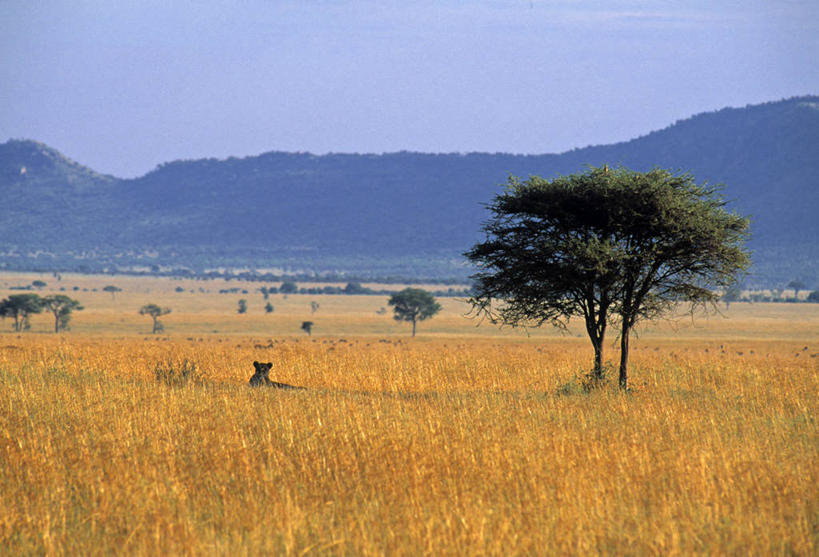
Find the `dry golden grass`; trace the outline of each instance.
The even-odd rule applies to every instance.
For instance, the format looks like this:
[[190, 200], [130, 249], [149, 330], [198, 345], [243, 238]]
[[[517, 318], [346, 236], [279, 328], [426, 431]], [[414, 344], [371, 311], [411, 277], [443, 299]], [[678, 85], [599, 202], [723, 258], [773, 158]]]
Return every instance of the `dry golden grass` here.
[[[71, 333], [48, 335], [48, 319], [37, 317], [29, 334], [0, 333], [0, 554], [437, 554], [817, 554], [819, 550], [819, 353], [816, 306], [732, 305], [727, 318], [648, 326], [634, 343], [632, 376], [636, 391], [625, 396], [614, 385], [585, 394], [575, 380], [592, 361], [587, 339], [543, 330], [531, 338], [462, 320], [456, 302], [448, 300], [445, 314], [420, 325], [418, 339], [408, 339], [408, 327], [376, 313], [379, 299], [318, 297], [317, 331], [336, 336], [298, 336], [300, 319], [309, 319], [309, 297], [275, 298], [275, 314], [235, 315], [235, 297], [197, 292], [186, 301], [149, 283], [156, 300], [135, 291], [116, 294], [122, 310], [106, 309], [111, 294], [81, 300], [88, 309], [76, 315]], [[306, 392], [248, 388], [253, 360], [274, 361], [273, 380], [308, 386]], [[180, 309], [166, 318], [167, 336], [142, 335], [151, 323], [135, 311], [148, 300]], [[178, 369], [185, 360], [197, 364], [197, 379], [174, 387], [154, 378], [157, 365]]]

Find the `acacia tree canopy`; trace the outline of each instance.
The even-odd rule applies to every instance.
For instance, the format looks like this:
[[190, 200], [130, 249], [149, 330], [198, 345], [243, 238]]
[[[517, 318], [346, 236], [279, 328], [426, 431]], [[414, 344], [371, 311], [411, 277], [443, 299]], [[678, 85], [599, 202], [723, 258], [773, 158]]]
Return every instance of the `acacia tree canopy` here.
[[163, 308], [155, 304], [146, 304], [140, 308], [139, 313], [141, 315], [149, 315], [153, 321], [153, 325], [152, 334], [155, 334], [164, 328], [158, 319], [161, 316], [171, 313], [171, 308]]
[[17, 332], [27, 330], [30, 325], [30, 315], [41, 312], [43, 308], [43, 300], [39, 295], [27, 293], [11, 295], [7, 298], [0, 301], [0, 316], [5, 317], [10, 317], [14, 319], [13, 329]]
[[394, 307], [394, 319], [400, 321], [407, 321], [412, 323], [412, 336], [415, 336], [417, 321], [425, 320], [432, 317], [440, 311], [442, 307], [428, 291], [416, 288], [407, 288], [399, 292], [392, 295], [388, 301], [389, 305]]
[[44, 307], [54, 315], [55, 319], [55, 333], [68, 329], [68, 325], [73, 311], [79, 311], [84, 309], [80, 302], [65, 295], [57, 294], [44, 297], [42, 301]]
[[727, 211], [718, 186], [698, 185], [690, 174], [676, 175], [659, 167], [644, 173], [606, 166], [548, 181], [535, 175], [524, 181], [510, 176], [504, 192], [496, 196], [489, 206], [491, 217], [483, 227], [487, 238], [464, 254], [479, 268], [471, 301], [476, 314], [487, 316], [492, 322], [520, 326], [539, 326], [547, 322], [563, 328], [572, 317], [582, 317], [595, 352], [594, 371], [602, 375], [603, 344], [608, 323], [614, 318], [620, 325], [621, 354], [619, 376], [620, 387], [627, 389], [628, 343], [631, 330], [640, 319], [649, 319], [667, 312], [679, 301], [689, 301], [693, 307], [718, 301], [720, 291], [732, 285], [749, 264], [748, 254], [743, 248], [748, 229], [748, 219]]

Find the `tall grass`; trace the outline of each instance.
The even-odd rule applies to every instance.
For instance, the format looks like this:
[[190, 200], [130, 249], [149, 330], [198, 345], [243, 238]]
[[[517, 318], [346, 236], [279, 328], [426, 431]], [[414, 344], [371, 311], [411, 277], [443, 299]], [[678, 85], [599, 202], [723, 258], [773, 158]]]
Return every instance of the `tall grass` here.
[[[464, 337], [415, 339], [363, 337], [271, 340], [245, 336], [190, 338], [97, 337], [78, 335], [0, 335], [0, 553], [5, 554], [210, 554], [497, 554], [816, 554], [819, 549], [819, 462], [817, 347], [791, 341], [639, 340], [632, 357], [635, 392], [623, 395], [614, 387], [585, 392], [574, 388], [591, 362], [587, 342], [579, 338], [528, 340]], [[275, 362], [270, 379], [309, 387], [297, 393], [247, 387], [254, 360]], [[157, 366], [164, 370], [195, 366], [197, 381], [158, 381]]]

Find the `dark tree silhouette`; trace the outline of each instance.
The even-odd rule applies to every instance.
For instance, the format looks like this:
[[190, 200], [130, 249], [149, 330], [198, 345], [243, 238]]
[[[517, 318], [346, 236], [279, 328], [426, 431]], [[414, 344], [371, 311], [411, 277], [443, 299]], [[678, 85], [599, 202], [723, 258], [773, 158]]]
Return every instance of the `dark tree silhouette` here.
[[161, 316], [171, 313], [171, 308], [162, 308], [155, 304], [145, 304], [139, 311], [139, 315], [149, 315], [153, 320], [153, 324], [152, 335], [165, 329], [158, 319]]
[[298, 286], [295, 282], [289, 281], [285, 281], [280, 285], [279, 291], [283, 294], [293, 294], [298, 293]]
[[484, 227], [487, 239], [464, 254], [479, 267], [471, 300], [475, 312], [501, 324], [538, 326], [547, 322], [563, 328], [571, 317], [582, 317], [594, 350], [594, 373], [602, 377], [603, 345], [608, 321], [614, 316], [620, 323], [620, 349], [619, 386], [627, 390], [630, 333], [636, 322], [666, 313], [678, 302], [689, 301], [692, 307], [714, 303], [749, 265], [749, 256], [743, 248], [749, 220], [726, 211], [717, 186], [697, 185], [689, 174], [675, 175], [661, 168], [642, 173], [622, 168], [611, 170], [606, 166], [549, 181], [534, 175], [524, 182], [510, 176], [505, 190], [489, 206], [492, 216]]
[[30, 329], [30, 315], [42, 312], [43, 308], [43, 301], [38, 294], [16, 294], [0, 301], [0, 316], [13, 318], [14, 322], [13, 327], [14, 331], [19, 332]]
[[797, 279], [798, 280], [793, 280], [788, 283], [788, 288], [792, 288], [795, 291], [794, 298], [798, 300], [799, 291], [807, 288], [806, 284], [802, 281]]
[[406, 321], [412, 323], [412, 336], [415, 337], [417, 321], [422, 321], [432, 317], [441, 310], [441, 306], [430, 293], [424, 290], [415, 288], [407, 288], [402, 291], [392, 295], [387, 304], [394, 307], [394, 319], [398, 321]]
[[108, 285], [102, 288], [103, 291], [111, 293], [112, 297], [112, 299], [115, 299], [115, 294], [122, 291], [122, 289], [116, 286], [112, 285]]
[[55, 319], [55, 325], [54, 330], [56, 334], [61, 330], [67, 330], [71, 317], [72, 311], [79, 311], [84, 309], [80, 302], [64, 295], [51, 295], [43, 298], [43, 307], [53, 314]]

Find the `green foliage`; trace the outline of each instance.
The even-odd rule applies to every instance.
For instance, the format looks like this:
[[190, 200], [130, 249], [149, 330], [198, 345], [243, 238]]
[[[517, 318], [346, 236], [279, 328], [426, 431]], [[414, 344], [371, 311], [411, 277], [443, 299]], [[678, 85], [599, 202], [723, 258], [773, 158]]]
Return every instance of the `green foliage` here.
[[274, 307], [269, 301], [264, 307], [265, 312], [268, 313], [273, 313], [274, 311]]
[[301, 326], [301, 329], [309, 335], [307, 336], [311, 336], [312, 330], [314, 323], [311, 321], [304, 321]]
[[247, 300], [245, 299], [241, 299], [238, 301], [238, 305], [237, 312], [240, 314], [245, 314], [247, 311]]
[[819, 290], [815, 290], [809, 294], [807, 298], [807, 301], [813, 303], [819, 303]]
[[41, 280], [34, 280], [31, 285], [39, 290], [47, 286], [47, 283]]
[[279, 286], [279, 291], [283, 294], [293, 294], [298, 293], [298, 286], [295, 282], [291, 281], [285, 281]]
[[30, 327], [30, 314], [41, 313], [44, 308], [43, 304], [43, 300], [38, 294], [16, 294], [11, 295], [7, 298], [0, 301], [0, 317], [4, 318], [9, 317], [14, 319], [13, 330], [17, 332], [28, 330]]
[[55, 334], [62, 330], [68, 330], [72, 312], [79, 311], [84, 309], [80, 302], [64, 295], [50, 295], [42, 299], [43, 307], [52, 313], [55, 318]]
[[406, 321], [412, 323], [412, 336], [415, 336], [417, 321], [422, 321], [432, 317], [439, 312], [442, 308], [440, 304], [436, 302], [434, 296], [425, 290], [409, 287], [391, 296], [388, 301], [388, 305], [393, 306], [394, 314], [394, 319], [398, 321]]
[[614, 316], [621, 325], [620, 385], [627, 389], [628, 334], [638, 321], [662, 315], [681, 300], [696, 306], [715, 303], [719, 298], [717, 291], [731, 287], [750, 262], [743, 246], [749, 221], [728, 211], [715, 186], [697, 185], [689, 174], [677, 175], [659, 168], [643, 173], [621, 168], [611, 170], [606, 166], [548, 181], [534, 175], [524, 182], [510, 176], [506, 189], [489, 206], [492, 216], [484, 227], [487, 239], [464, 254], [481, 270], [473, 276], [476, 291], [470, 300], [477, 315], [487, 316], [492, 322], [516, 326], [539, 326], [547, 322], [563, 328], [572, 317], [582, 317], [595, 352], [594, 369], [602, 370], [603, 343], [608, 323]]
[[113, 299], [115, 298], [115, 294], [122, 291], [122, 289], [116, 286], [112, 285], [108, 285], [102, 288], [103, 291], [111, 293]]
[[155, 334], [164, 330], [164, 325], [157, 319], [161, 316], [171, 313], [171, 308], [163, 308], [155, 304], [147, 304], [141, 307], [138, 314], [143, 315], [147, 315], [151, 317], [153, 321], [153, 325], [152, 334]]
[[358, 282], [351, 282], [347, 283], [343, 290], [343, 294], [353, 295], [357, 295], [368, 294], [372, 293], [372, 290], [364, 287]]

